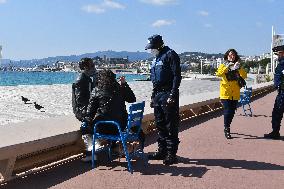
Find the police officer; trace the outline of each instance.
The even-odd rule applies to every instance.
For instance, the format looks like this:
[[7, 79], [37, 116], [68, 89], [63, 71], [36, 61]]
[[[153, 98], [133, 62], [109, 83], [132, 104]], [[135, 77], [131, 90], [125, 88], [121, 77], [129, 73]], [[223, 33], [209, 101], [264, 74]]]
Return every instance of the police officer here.
[[167, 46], [165, 46], [161, 35], [154, 35], [148, 38], [148, 43], [144, 50], [150, 49], [155, 58], [152, 63], [151, 68], [151, 80], [153, 84], [153, 90], [151, 98], [151, 106], [154, 110], [155, 121], [158, 132], [158, 151], [148, 157], [151, 160], [163, 160], [163, 164], [168, 165], [173, 164], [177, 162], [176, 154], [178, 149], [179, 140], [178, 136], [179, 118], [179, 88], [181, 80], [180, 60], [178, 54]]
[[272, 132], [268, 134], [264, 134], [264, 138], [275, 139], [280, 139], [280, 129], [281, 121], [283, 117], [284, 109], [284, 45], [280, 45], [282, 46], [277, 46], [272, 49], [275, 54], [278, 55], [278, 59], [279, 63], [276, 68], [274, 76], [274, 85], [276, 89], [277, 87], [278, 92], [277, 96], [275, 100], [274, 107], [272, 113]]

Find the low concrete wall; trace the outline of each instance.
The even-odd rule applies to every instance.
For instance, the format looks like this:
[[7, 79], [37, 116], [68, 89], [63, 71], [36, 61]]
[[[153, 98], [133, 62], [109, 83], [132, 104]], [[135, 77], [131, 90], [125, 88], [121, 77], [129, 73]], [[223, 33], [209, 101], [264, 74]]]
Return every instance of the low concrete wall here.
[[18, 173], [62, 159], [82, 152], [82, 145], [80, 139], [80, 134], [78, 130], [81, 123], [75, 119], [74, 116], [66, 116], [64, 117], [53, 118], [46, 120], [35, 120], [28, 122], [6, 125], [1, 127], [0, 134], [0, 182], [14, 178]]
[[[82, 155], [83, 148], [79, 128], [81, 123], [75, 119], [74, 116], [65, 116], [51, 119], [37, 120], [4, 126], [0, 129], [0, 183], [38, 170], [38, 168], [45, 167], [59, 161], [63, 161], [67, 158]], [[192, 96], [182, 96], [180, 99], [180, 117], [182, 121], [218, 110], [222, 108], [218, 95], [219, 95], [218, 91], [213, 93], [204, 93]], [[153, 111], [146, 107], [145, 115], [143, 119], [143, 129], [147, 135], [155, 130]], [[270, 92], [274, 90], [272, 83], [264, 83], [253, 86], [253, 98], [266, 93]]]

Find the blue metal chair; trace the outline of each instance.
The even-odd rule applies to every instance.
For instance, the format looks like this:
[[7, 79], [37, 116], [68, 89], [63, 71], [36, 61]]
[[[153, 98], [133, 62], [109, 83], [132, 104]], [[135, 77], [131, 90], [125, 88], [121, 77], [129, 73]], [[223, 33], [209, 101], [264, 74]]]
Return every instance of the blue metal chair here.
[[[241, 93], [240, 100], [241, 101], [239, 101], [242, 106], [244, 112], [246, 116], [252, 116], [252, 111], [250, 105], [252, 93], [252, 87], [248, 87], [246, 86], [243, 93]], [[251, 113], [247, 113], [248, 110]]]
[[[145, 161], [145, 157], [143, 149], [145, 145], [140, 143], [140, 148], [136, 150], [131, 153], [128, 152], [127, 146], [127, 142], [139, 141], [139, 134], [141, 130], [142, 120], [144, 111], [145, 103], [144, 101], [140, 103], [135, 103], [130, 105], [128, 115], [128, 119], [127, 123], [126, 130], [123, 131], [118, 123], [114, 121], [98, 121], [94, 126], [93, 142], [92, 157], [92, 168], [96, 167], [95, 166], [95, 161], [94, 156], [96, 152], [95, 149], [95, 140], [100, 139], [105, 139], [111, 141], [121, 141], [122, 143], [123, 149], [128, 165], [128, 170], [132, 175], [133, 171], [130, 160], [135, 156], [142, 156]], [[118, 131], [119, 131], [117, 135], [110, 135], [97, 133], [96, 130], [97, 126], [101, 124], [107, 124], [111, 126], [117, 127]], [[134, 127], [138, 128], [136, 132], [132, 132], [130, 128]], [[111, 149], [112, 148], [108, 147], [109, 155], [110, 157], [111, 153]]]

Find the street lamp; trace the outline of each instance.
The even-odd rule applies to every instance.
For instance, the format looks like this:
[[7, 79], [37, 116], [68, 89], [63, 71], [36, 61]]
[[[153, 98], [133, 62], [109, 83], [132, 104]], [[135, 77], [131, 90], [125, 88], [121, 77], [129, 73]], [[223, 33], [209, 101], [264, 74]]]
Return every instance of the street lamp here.
[[203, 74], [203, 68], [202, 70], [203, 66], [203, 61], [202, 63], [203, 59], [200, 59], [201, 63], [201, 74]]

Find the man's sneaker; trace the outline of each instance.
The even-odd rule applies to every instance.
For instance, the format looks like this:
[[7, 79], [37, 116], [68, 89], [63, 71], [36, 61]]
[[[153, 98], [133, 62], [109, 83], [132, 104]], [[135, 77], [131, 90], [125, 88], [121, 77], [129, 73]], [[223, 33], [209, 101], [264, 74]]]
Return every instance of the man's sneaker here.
[[264, 138], [271, 139], [276, 139], [274, 140], [280, 139], [280, 134], [281, 133], [277, 132], [272, 131], [272, 132], [268, 134], [264, 134]]
[[166, 165], [171, 165], [177, 163], [177, 159], [176, 155], [174, 155], [170, 153], [169, 152], [163, 161], [163, 164]]
[[148, 159], [151, 160], [164, 160], [166, 156], [166, 153], [164, 152], [159, 151], [157, 152], [153, 153], [155, 154], [148, 155]]

